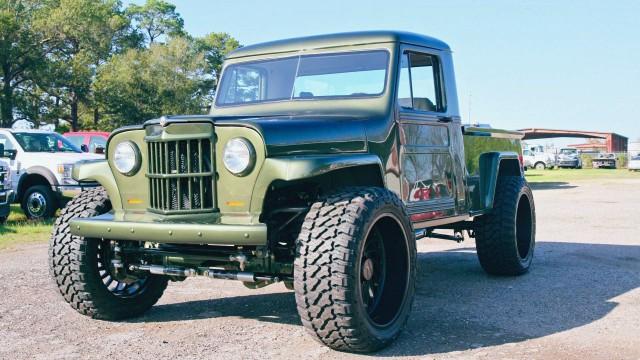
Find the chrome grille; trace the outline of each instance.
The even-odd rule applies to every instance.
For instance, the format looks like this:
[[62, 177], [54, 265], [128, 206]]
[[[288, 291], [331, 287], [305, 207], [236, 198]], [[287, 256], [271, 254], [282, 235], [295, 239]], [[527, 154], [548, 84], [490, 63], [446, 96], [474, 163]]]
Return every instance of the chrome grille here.
[[0, 166], [0, 191], [3, 191], [5, 187], [5, 183], [7, 174], [7, 171], [5, 167], [4, 166]]
[[207, 212], [216, 210], [215, 191], [214, 149], [211, 139], [207, 138], [169, 141], [147, 142], [149, 158], [147, 175], [149, 183], [150, 211], [166, 214], [173, 214]]

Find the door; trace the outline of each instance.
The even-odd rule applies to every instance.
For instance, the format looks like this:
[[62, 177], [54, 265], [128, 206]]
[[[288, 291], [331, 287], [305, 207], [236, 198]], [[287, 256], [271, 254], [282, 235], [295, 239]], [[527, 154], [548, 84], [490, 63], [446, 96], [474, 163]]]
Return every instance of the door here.
[[397, 97], [397, 110], [400, 132], [402, 184], [402, 196], [413, 222], [422, 222], [456, 215], [455, 206], [454, 173], [451, 151], [451, 118], [446, 115], [446, 102], [441, 61], [436, 52], [431, 53], [421, 48], [406, 47], [402, 51]]

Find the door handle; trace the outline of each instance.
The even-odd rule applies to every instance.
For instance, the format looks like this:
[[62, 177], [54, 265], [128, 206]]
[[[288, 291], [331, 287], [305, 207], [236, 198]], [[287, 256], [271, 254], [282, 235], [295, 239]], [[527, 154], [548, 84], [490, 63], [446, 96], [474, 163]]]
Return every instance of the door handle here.
[[453, 121], [453, 118], [449, 116], [440, 116], [442, 117], [438, 117], [438, 122], [447, 123], [449, 123]]

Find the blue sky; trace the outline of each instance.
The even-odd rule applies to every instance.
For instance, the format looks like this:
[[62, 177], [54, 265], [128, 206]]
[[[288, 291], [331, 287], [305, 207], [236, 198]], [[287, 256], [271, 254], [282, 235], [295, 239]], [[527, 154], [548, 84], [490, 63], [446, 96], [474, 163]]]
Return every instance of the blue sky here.
[[244, 44], [308, 35], [337, 32], [377, 29], [406, 30], [433, 36], [448, 42], [454, 52], [461, 111], [464, 120], [484, 123], [500, 128], [542, 127], [616, 132], [633, 139], [640, 137], [640, 1], [424, 1], [333, 0], [313, 1], [229, 1], [183, 0], [173, 2], [184, 19], [186, 30], [195, 35], [223, 31], [229, 33]]

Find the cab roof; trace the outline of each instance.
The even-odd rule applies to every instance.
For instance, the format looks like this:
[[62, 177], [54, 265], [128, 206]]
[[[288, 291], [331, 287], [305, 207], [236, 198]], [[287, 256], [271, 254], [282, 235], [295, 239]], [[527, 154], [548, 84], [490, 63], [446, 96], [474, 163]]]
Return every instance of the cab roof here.
[[228, 54], [227, 58], [231, 59], [257, 55], [281, 53], [295, 52], [304, 50], [330, 48], [343, 46], [398, 42], [403, 43], [427, 47], [440, 50], [450, 51], [450, 47], [444, 42], [435, 38], [410, 32], [392, 31], [364, 31], [362, 32], [353, 32], [311, 36], [279, 40], [251, 45], [242, 47]]

